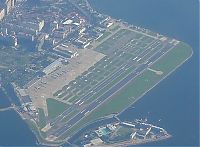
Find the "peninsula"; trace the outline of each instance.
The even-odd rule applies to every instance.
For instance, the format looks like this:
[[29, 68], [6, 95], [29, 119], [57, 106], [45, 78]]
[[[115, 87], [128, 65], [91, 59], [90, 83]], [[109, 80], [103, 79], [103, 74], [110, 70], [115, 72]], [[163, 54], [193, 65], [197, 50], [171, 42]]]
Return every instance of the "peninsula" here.
[[[191, 47], [185, 43], [138, 26], [131, 25], [126, 22], [112, 18], [96, 11], [92, 8], [87, 0], [25, 0], [21, 1], [7, 0], [4, 5], [0, 6], [0, 83], [1, 87], [11, 86], [19, 99], [12, 102], [12, 106], [27, 123], [35, 134], [41, 144], [55, 146], [65, 144], [75, 134], [82, 128], [93, 122], [112, 114], [116, 115], [124, 110], [141, 98], [150, 90], [179, 67], [192, 56], [193, 52]], [[164, 134], [170, 136], [164, 129], [160, 129]], [[135, 144], [141, 143], [136, 138]], [[130, 135], [136, 133], [137, 127]], [[133, 123], [133, 125], [138, 124], [138, 121]], [[151, 136], [150, 139], [156, 139]], [[153, 128], [151, 124], [149, 128]]]

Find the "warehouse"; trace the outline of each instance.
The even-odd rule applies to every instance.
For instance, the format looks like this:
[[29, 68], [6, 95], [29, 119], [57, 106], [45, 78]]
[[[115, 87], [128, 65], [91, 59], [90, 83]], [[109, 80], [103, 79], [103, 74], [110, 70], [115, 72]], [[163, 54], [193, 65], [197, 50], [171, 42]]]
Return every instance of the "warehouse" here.
[[45, 68], [44, 68], [43, 72], [47, 75], [48, 75], [57, 69], [62, 65], [62, 59], [60, 58], [56, 60]]

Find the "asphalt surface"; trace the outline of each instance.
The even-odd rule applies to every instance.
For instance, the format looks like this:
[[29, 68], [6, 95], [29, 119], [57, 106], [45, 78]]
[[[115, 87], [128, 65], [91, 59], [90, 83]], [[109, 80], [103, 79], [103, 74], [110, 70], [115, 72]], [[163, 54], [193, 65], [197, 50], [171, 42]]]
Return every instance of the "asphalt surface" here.
[[[50, 121], [50, 123], [52, 126], [61, 122], [63, 118], [67, 116], [71, 112], [75, 109], [79, 107], [79, 104], [84, 103], [82, 102], [87, 103], [87, 99], [88, 100], [96, 93], [102, 89], [109, 84], [109, 81], [111, 81], [117, 78], [123, 73], [124, 69], [131, 67], [136, 61], [130, 60], [132, 61], [129, 61], [125, 64], [121, 65], [123, 66], [120, 66], [118, 71], [117, 71], [111, 76], [107, 78], [103, 81], [101, 82], [95, 87], [87, 94], [76, 103], [72, 106], [74, 107], [70, 107], [67, 109], [62, 113], [54, 119]], [[149, 48], [154, 46], [154, 45], [159, 42], [156, 42], [158, 41], [152, 43], [146, 48], [147, 49], [143, 51], [139, 56], [140, 58], [144, 52], [148, 52]]]
[[[90, 91], [92, 92], [90, 92], [81, 98], [79, 102], [74, 104], [73, 107], [71, 107], [67, 109], [57, 117], [54, 119], [50, 121], [50, 123], [52, 126], [59, 123], [62, 119], [75, 109], [79, 107], [79, 104], [84, 103], [82, 102], [87, 103], [87, 100], [91, 98], [94, 94], [95, 93], [96, 93], [102, 89], [109, 84], [109, 81], [111, 81], [115, 79], [123, 73], [124, 69], [131, 67], [136, 61], [137, 60], [130, 60], [132, 61], [128, 61], [124, 66], [123, 64], [120, 68], [119, 66], [119, 70], [115, 72], [112, 76], [105, 79], [105, 80], [101, 82], [95, 87]], [[159, 42], [160, 41], [156, 41], [154, 42], [149, 44], [146, 48], [146, 50], [142, 51], [138, 56], [138, 58], [142, 58], [146, 54], [148, 53], [150, 48], [156, 47]]]
[[[172, 48], [174, 46], [171, 44], [167, 44], [164, 48], [157, 52], [148, 59], [148, 60], [149, 61], [144, 64], [139, 65], [134, 71], [118, 83], [112, 87], [109, 91], [106, 92], [96, 100], [91, 103], [82, 111], [77, 114], [67, 122], [66, 122], [64, 126], [59, 127], [58, 129], [54, 129], [49, 132], [48, 131], [48, 135], [52, 135], [58, 137], [62, 135], [70, 128], [95, 109], [108, 99], [114, 94], [118, 91], [129, 82], [131, 81], [139, 75], [149, 67], [149, 64], [152, 64], [164, 54]], [[100, 88], [101, 90], [101, 86], [106, 85], [107, 82], [105, 81], [98, 86], [92, 91], [99, 91]], [[114, 78], [115, 74], [116, 75], [123, 71], [121, 70], [120, 70], [112, 76], [111, 79]], [[90, 97], [94, 94], [93, 93], [89, 93], [89, 94], [84, 97]], [[65, 114], [67, 115], [70, 109], [69, 110], [64, 112], [63, 114], [65, 115]], [[63, 117], [63, 116], [64, 115], [60, 116]], [[140, 58], [142, 58], [141, 56]], [[73, 107], [72, 109], [74, 109]]]

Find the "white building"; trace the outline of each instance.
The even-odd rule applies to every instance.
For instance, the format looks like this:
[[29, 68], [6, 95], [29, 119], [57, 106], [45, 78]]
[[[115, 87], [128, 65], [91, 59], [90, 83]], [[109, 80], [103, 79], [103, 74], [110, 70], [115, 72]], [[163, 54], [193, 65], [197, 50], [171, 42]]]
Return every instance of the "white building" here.
[[45, 68], [44, 67], [43, 72], [47, 75], [51, 73], [57, 69], [58, 67], [62, 65], [62, 59], [60, 58], [56, 60]]

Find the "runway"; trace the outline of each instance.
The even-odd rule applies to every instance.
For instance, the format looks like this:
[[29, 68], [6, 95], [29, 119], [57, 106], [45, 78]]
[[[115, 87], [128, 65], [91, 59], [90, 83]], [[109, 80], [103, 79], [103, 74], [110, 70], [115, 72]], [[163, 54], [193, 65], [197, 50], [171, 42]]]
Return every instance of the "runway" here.
[[[71, 112], [73, 110], [79, 107], [79, 104], [84, 103], [82, 102], [87, 103], [87, 100], [91, 98], [94, 94], [95, 93], [99, 92], [102, 89], [109, 84], [109, 81], [111, 81], [118, 77], [119, 76], [124, 72], [124, 69], [131, 67], [135, 62], [136, 64], [136, 60], [131, 60], [126, 63], [126, 64], [121, 66], [120, 68], [119, 66], [118, 72], [117, 70], [114, 74], [107, 78], [103, 81], [101, 82], [95, 87], [87, 94], [84, 96], [82, 97], [84, 98], [79, 99], [78, 103], [76, 103], [71, 107], [67, 109], [61, 114], [54, 119], [50, 121], [50, 124], [53, 125], [59, 123], [63, 118], [65, 116]], [[160, 43], [157, 40], [156, 41], [151, 43], [147, 46], [145, 50], [140, 53], [137, 58], [141, 58], [141, 59], [147, 54], [150, 52], [149, 49], [154, 47], [157, 43]], [[123, 49], [126, 47], [122, 48]]]
[[[139, 65], [138, 67], [127, 76], [115, 85], [96, 100], [89, 104], [84, 110], [80, 112], [72, 118], [67, 122], [66, 122], [64, 126], [60, 127], [59, 129], [53, 130], [48, 133], [48, 135], [52, 135], [58, 137], [59, 137], [65, 133], [65, 132], [91, 112], [98, 107], [104, 102], [108, 100], [114, 94], [139, 75], [147, 69], [150, 66], [148, 65], [153, 63], [172, 48], [174, 46], [171, 44], [167, 44], [163, 49], [157, 52], [149, 58], [148, 62], [147, 62], [144, 64]], [[97, 86], [95, 89], [96, 92], [96, 90], [98, 91], [101, 86]], [[92, 96], [92, 93], [90, 93], [85, 97]], [[119, 74], [122, 70], [120, 70], [115, 74]], [[64, 113], [62, 114], [67, 114], [67, 111]], [[105, 82], [101, 84], [104, 85], [105, 83]], [[114, 79], [114, 74], [113, 77]]]

